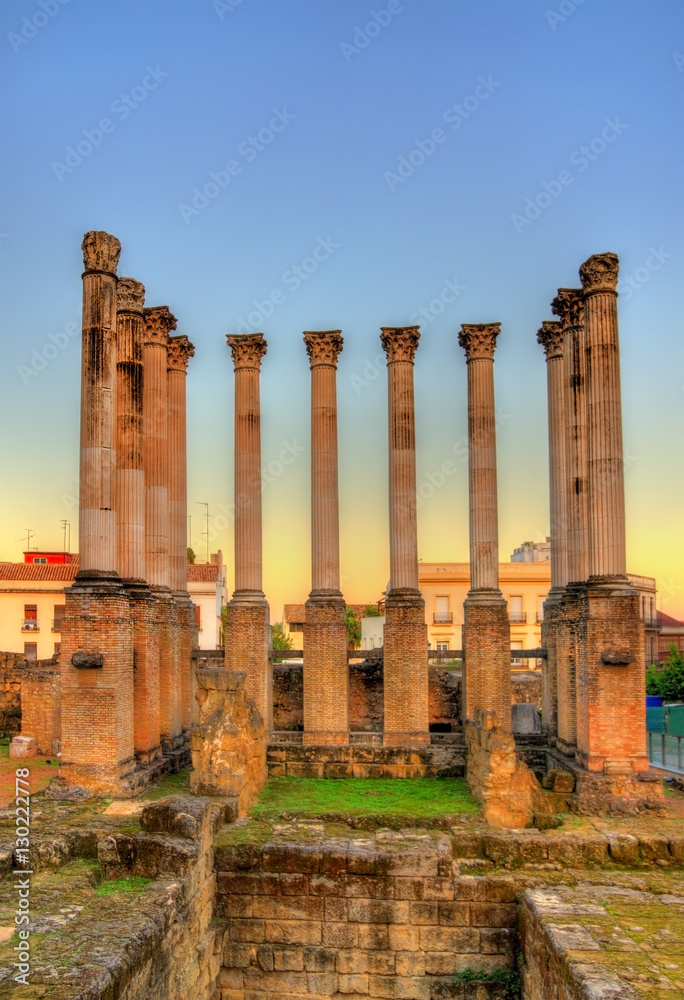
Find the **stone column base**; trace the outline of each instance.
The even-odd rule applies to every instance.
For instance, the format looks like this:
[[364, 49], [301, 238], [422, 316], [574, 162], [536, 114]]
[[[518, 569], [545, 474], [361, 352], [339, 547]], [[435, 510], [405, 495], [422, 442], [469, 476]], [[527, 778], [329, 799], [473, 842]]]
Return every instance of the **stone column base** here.
[[345, 603], [341, 593], [333, 591], [311, 592], [305, 606], [303, 684], [303, 744], [348, 744], [348, 731], [349, 673], [347, 653], [347, 636]]
[[582, 589], [578, 599], [577, 746], [576, 759], [589, 772], [628, 777], [646, 772], [650, 769], [647, 750], [644, 686], [645, 636], [638, 595], [625, 578], [591, 578]]
[[401, 746], [424, 746], [429, 744], [428, 668], [427, 631], [424, 602], [419, 590], [389, 590], [386, 596], [383, 659], [384, 689], [384, 745]]
[[235, 592], [227, 607], [225, 643], [225, 664], [227, 669], [246, 672], [245, 687], [248, 697], [253, 701], [269, 732], [272, 725], [272, 679], [268, 653], [271, 643], [270, 637], [269, 606], [262, 592]]
[[129, 596], [118, 577], [86, 573], [78, 575], [73, 586], [65, 591], [65, 613], [62, 621], [60, 662], [61, 678], [61, 761], [64, 766], [60, 773], [69, 785], [83, 785], [93, 795], [111, 794], [123, 778], [135, 769], [133, 726], [134, 684], [133, 621]]
[[510, 632], [507, 605], [500, 592], [496, 591], [470, 591], [464, 603], [463, 647], [464, 651], [463, 682], [464, 720], [474, 720], [477, 709], [493, 711], [496, 715], [497, 726], [506, 731], [511, 731], [511, 677]]
[[579, 596], [582, 590], [582, 585], [578, 583], [570, 583], [565, 589], [561, 599], [554, 612], [554, 626], [557, 696], [557, 736], [556, 745], [564, 754], [574, 754], [577, 742], [577, 680]]
[[546, 659], [542, 661], [541, 692], [542, 729], [550, 743], [555, 742], [558, 731], [557, 653], [556, 646], [556, 637], [560, 605], [563, 589], [551, 590], [544, 604], [543, 620], [541, 630], [541, 637], [542, 647], [546, 649], [547, 655]]
[[153, 587], [152, 592], [155, 598], [159, 640], [159, 682], [160, 734], [163, 753], [170, 753], [177, 749], [178, 742], [182, 735], [180, 667], [180, 649], [178, 615], [178, 607], [169, 588]]
[[160, 704], [159, 668], [160, 660], [157, 601], [146, 584], [142, 582], [125, 581], [130, 600], [133, 623], [134, 672], [134, 742], [135, 756], [139, 763], [148, 764], [162, 757], [160, 734]]
[[178, 625], [179, 643], [180, 703], [182, 732], [187, 733], [198, 721], [198, 707], [195, 696], [197, 691], [195, 672], [192, 660], [192, 650], [197, 647], [198, 640], [195, 619], [195, 607], [186, 591], [174, 592]]

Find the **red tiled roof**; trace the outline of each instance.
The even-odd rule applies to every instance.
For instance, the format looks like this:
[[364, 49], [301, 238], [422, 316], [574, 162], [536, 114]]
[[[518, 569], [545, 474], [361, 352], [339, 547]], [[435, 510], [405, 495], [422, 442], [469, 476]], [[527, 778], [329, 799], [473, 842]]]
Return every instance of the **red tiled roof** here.
[[57, 581], [72, 582], [78, 571], [78, 563], [74, 562], [67, 564], [35, 564], [0, 562], [0, 580], [13, 581]]
[[188, 582], [193, 583], [207, 582], [214, 583], [217, 581], [219, 568], [218, 564], [188, 564], [187, 571]]
[[657, 617], [659, 624], [668, 627], [684, 627], [684, 622], [679, 621], [661, 611], [657, 611]]

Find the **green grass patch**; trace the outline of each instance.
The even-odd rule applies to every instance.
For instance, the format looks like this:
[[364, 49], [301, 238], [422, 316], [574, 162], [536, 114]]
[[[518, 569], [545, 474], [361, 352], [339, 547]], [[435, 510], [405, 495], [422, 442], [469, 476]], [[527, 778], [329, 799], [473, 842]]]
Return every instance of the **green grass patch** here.
[[107, 896], [118, 893], [141, 893], [154, 879], [138, 876], [132, 876], [130, 877], [100, 883], [95, 889], [98, 895], [103, 896]]
[[168, 775], [139, 798], [142, 801], [153, 801], [167, 796], [181, 794], [190, 794], [190, 768], [185, 768], [177, 773]]
[[448, 815], [465, 814], [471, 816], [479, 813], [480, 809], [463, 778], [427, 779], [334, 779], [271, 777], [266, 783], [252, 814], [257, 819], [274, 819], [284, 813], [313, 817], [333, 813], [355, 816], [404, 816], [427, 821]]
[[496, 969], [489, 972], [467, 968], [459, 972], [454, 973], [454, 981], [460, 985], [477, 984], [483, 984], [500, 987], [505, 989], [510, 1000], [518, 1000], [521, 994], [521, 979], [517, 970]]

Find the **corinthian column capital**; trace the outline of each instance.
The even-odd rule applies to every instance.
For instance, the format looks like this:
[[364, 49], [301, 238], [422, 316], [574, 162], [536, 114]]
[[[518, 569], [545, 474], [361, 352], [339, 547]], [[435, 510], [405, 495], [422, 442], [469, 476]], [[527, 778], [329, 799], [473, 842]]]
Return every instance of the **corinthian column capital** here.
[[167, 347], [169, 339], [169, 332], [177, 328], [177, 321], [167, 306], [144, 308], [145, 328], [145, 345], [152, 344]]
[[336, 368], [338, 355], [343, 350], [343, 339], [339, 330], [317, 332], [305, 331], [303, 336], [311, 368], [325, 366]]
[[566, 288], [559, 288], [558, 293], [551, 304], [553, 314], [559, 316], [563, 329], [584, 325], [584, 299], [582, 289]]
[[611, 292], [616, 294], [619, 268], [619, 259], [615, 253], [594, 254], [580, 266], [579, 273], [585, 296], [599, 292]]
[[537, 334], [537, 342], [544, 347], [547, 362], [554, 359], [563, 357], [563, 346], [564, 334], [563, 323], [558, 320], [553, 321], [544, 321]]
[[144, 307], [145, 289], [143, 284], [132, 278], [128, 277], [120, 277], [117, 283], [117, 312], [132, 312], [143, 316]]
[[104, 272], [115, 276], [121, 250], [121, 243], [117, 238], [103, 231], [89, 231], [84, 236], [82, 246], [84, 266], [85, 272]]
[[255, 334], [226, 335], [226, 341], [231, 351], [235, 371], [251, 369], [259, 372], [262, 358], [267, 352], [267, 343], [262, 333], [253, 333]]
[[501, 323], [490, 323], [488, 324], [462, 324], [459, 336], [459, 343], [465, 350], [467, 363], [476, 360], [493, 360], [497, 338], [500, 333]]
[[167, 366], [167, 370], [180, 372], [183, 374], [187, 374], [187, 367], [189, 358], [195, 355], [195, 350], [194, 346], [186, 335], [180, 335], [168, 339]]
[[420, 336], [419, 325], [410, 327], [388, 328], [381, 328], [381, 342], [387, 358], [387, 363], [404, 362], [413, 364]]

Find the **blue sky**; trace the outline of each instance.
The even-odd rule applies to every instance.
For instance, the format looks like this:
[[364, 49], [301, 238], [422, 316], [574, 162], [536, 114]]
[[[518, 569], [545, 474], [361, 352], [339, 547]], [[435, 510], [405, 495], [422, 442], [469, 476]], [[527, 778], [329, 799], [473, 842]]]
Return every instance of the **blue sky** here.
[[[2, 302], [0, 397], [3, 429], [0, 558], [18, 559], [23, 528], [32, 527], [39, 546], [60, 548], [60, 519], [70, 517], [76, 543], [79, 358], [80, 303], [81, 239], [87, 229], [106, 229], [123, 242], [119, 272], [144, 282], [149, 306], [167, 302], [198, 349], [188, 372], [189, 494], [195, 549], [202, 550], [199, 500], [211, 503], [211, 548], [233, 552], [228, 506], [232, 490], [232, 371], [224, 335], [252, 323], [270, 342], [262, 376], [264, 465], [272, 464], [264, 496], [267, 591], [276, 617], [284, 600], [302, 600], [308, 590], [308, 372], [302, 330], [341, 328], [346, 342], [339, 370], [343, 576], [349, 601], [375, 600], [387, 579], [386, 456], [386, 374], [380, 360], [379, 326], [421, 322], [422, 338], [416, 361], [418, 484], [428, 484], [465, 435], [465, 363], [456, 338], [461, 322], [502, 322], [495, 367], [499, 428], [501, 554], [548, 531], [545, 363], [535, 336], [558, 286], [576, 286], [578, 265], [594, 252], [616, 251], [624, 277], [620, 307], [630, 571], [658, 576], [663, 609], [684, 616], [681, 525], [683, 372], [682, 367], [682, 96], [684, 89], [684, 7], [675, 2], [500, 2], [296, 0], [81, 1], [4, 2], [0, 10], [2, 58]], [[420, 506], [420, 555], [426, 560], [467, 558], [466, 465], [458, 455], [457, 470]], [[277, 455], [288, 444], [298, 459], [279, 469]]]

